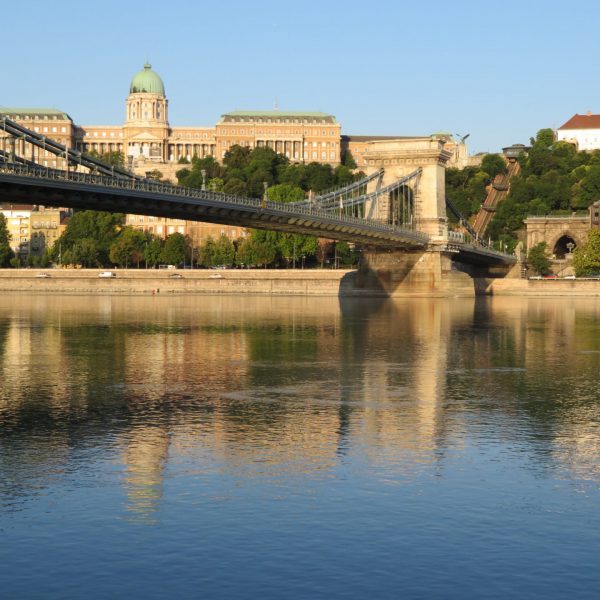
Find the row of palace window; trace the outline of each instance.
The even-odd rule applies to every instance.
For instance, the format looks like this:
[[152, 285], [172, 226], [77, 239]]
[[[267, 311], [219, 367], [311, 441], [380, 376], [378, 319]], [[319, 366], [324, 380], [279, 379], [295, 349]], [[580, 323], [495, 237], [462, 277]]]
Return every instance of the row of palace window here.
[[[242, 141], [232, 140], [225, 140], [221, 141], [221, 147], [229, 147], [235, 145], [245, 146], [249, 146], [249, 142], [246, 140]], [[305, 141], [303, 144], [304, 148], [311, 146], [311, 144], [313, 148], [318, 148], [320, 143], [314, 142], [310, 143]], [[339, 144], [332, 142], [329, 144], [331, 148], [337, 148]], [[327, 148], [328, 145], [327, 142], [321, 142], [320, 146], [323, 148]], [[284, 140], [273, 140], [282, 144]], [[290, 143], [290, 141], [287, 142]]]
[[[93, 132], [85, 132], [84, 135], [85, 137], [101, 137], [106, 138], [107, 136], [107, 132], [101, 132], [100, 136], [99, 136], [99, 132], [95, 131]], [[115, 136], [115, 131], [110, 131], [108, 137], [114, 138]], [[119, 132], [117, 137], [122, 138], [123, 137], [123, 133]]]
[[[54, 126], [49, 128], [50, 127], [45, 126], [41, 128], [41, 132], [44, 133], [56, 133], [58, 132], [58, 128]], [[62, 133], [66, 133], [68, 129], [64, 126], [60, 128], [60, 132]], [[40, 127], [36, 126], [33, 128], [36, 133], [40, 133]]]
[[[27, 115], [14, 115], [10, 118], [13, 120], [55, 120], [53, 121], [59, 120], [58, 115], [33, 115], [29, 114]], [[60, 120], [66, 120], [61, 118]]]
[[[224, 131], [224, 135], [234, 135], [238, 133], [241, 135], [270, 134], [283, 134], [281, 133], [288, 134], [294, 133], [297, 134], [301, 134], [302, 130], [298, 129], [290, 130], [284, 130], [283, 133], [281, 129], [271, 130], [273, 129], [257, 129], [254, 131], [251, 129], [249, 129], [246, 134], [244, 129], [239, 129], [239, 133], [235, 128], [233, 129], [227, 129]], [[304, 135], [316, 135], [314, 131], [304, 130]], [[336, 135], [336, 131], [332, 129], [329, 133], [330, 137]], [[326, 136], [328, 131], [322, 130], [322, 136]]]
[[[294, 152], [293, 157], [292, 157], [290, 152], [286, 152], [285, 154], [288, 158], [299, 159], [300, 157], [299, 152]], [[330, 161], [337, 161], [338, 157], [336, 152], [330, 152]], [[319, 160], [318, 152], [312, 151], [310, 158], [314, 160]], [[327, 161], [327, 152], [321, 152], [321, 160]], [[302, 152], [302, 160], [307, 160], [309, 157], [307, 152]], [[224, 158], [226, 153], [225, 149], [221, 153], [221, 157]]]
[[327, 123], [327, 121], [320, 119], [293, 119], [285, 118], [287, 119], [276, 118], [278, 119], [270, 118], [253, 118], [255, 117], [243, 118], [235, 118], [230, 121], [229, 119], [226, 119], [226, 122], [246, 122], [251, 123], [255, 122], [262, 123], [292, 123], [315, 124], [320, 124]]

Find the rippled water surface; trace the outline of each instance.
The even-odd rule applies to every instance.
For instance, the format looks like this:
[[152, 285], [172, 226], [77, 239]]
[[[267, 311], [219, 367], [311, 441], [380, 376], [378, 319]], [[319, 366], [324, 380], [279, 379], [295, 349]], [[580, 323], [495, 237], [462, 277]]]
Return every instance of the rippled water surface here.
[[0, 591], [2, 599], [273, 598], [598, 598], [600, 587], [600, 300], [417, 300], [403, 301], [230, 297], [29, 297], [6, 294], [0, 297]]

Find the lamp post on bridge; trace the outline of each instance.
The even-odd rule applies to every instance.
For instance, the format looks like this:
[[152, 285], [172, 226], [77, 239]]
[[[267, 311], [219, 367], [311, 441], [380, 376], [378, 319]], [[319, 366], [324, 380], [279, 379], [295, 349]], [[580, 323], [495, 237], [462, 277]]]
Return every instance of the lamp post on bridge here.
[[206, 175], [207, 173], [205, 169], [201, 169], [202, 181], [202, 188], [201, 186], [202, 191], [206, 191]]

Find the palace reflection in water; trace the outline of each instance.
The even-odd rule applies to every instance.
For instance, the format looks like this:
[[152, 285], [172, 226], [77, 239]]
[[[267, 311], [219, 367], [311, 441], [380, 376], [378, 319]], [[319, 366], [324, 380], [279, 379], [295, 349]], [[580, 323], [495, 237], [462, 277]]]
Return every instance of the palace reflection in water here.
[[[17, 515], [60, 487], [119, 488], [123, 493], [121, 505], [113, 503], [103, 509], [137, 525], [158, 526], [175, 494], [181, 494], [180, 502], [224, 503], [241, 499], [250, 488], [282, 501], [301, 491], [318, 495], [341, 476], [386, 489], [417, 484], [425, 474], [449, 480], [461, 471], [486, 473], [481, 456], [495, 456], [535, 477], [570, 481], [597, 503], [600, 445], [597, 429], [600, 411], [595, 380], [600, 367], [600, 303], [590, 300], [561, 301], [504, 299], [387, 301], [290, 298], [220, 297], [185, 298], [59, 297], [4, 295], [0, 300], [0, 346], [2, 387], [0, 394], [0, 507], [5, 515]], [[186, 481], [205, 482], [192, 493], [180, 490]]]

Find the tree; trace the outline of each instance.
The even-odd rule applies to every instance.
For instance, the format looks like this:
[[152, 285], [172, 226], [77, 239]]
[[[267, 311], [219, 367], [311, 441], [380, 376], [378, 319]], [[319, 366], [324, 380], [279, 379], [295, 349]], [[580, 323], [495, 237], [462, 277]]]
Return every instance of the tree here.
[[547, 246], [546, 242], [541, 242], [530, 248], [528, 255], [528, 262], [534, 270], [534, 271], [540, 275], [546, 275], [550, 273], [551, 262], [546, 254]]
[[151, 179], [157, 181], [167, 181], [164, 179], [164, 175], [161, 171], [157, 169], [153, 169], [153, 170], [146, 172], [146, 178]]
[[271, 186], [267, 189], [267, 193], [269, 200], [277, 202], [287, 203], [288, 202], [297, 202], [305, 199], [305, 193], [301, 187], [287, 183], [282, 183]]
[[0, 267], [5, 267], [9, 265], [12, 258], [15, 255], [10, 246], [10, 235], [8, 230], [6, 217], [0, 212]]
[[575, 196], [573, 204], [575, 208], [586, 208], [595, 201], [600, 199], [600, 165], [592, 165], [585, 168], [585, 175], [576, 186]]
[[146, 235], [141, 231], [130, 227], [126, 227], [121, 231], [119, 235], [110, 247], [109, 256], [110, 260], [121, 267], [127, 267], [135, 265], [139, 267], [139, 263], [144, 259], [144, 252], [147, 241]]
[[354, 249], [353, 250], [347, 242], [342, 241], [336, 242], [335, 251], [337, 257], [341, 265], [348, 266], [355, 265], [358, 261], [358, 255]]
[[223, 192], [230, 194], [239, 196], [243, 196], [247, 195], [247, 186], [246, 182], [238, 178], [232, 178], [227, 180], [223, 187]]
[[215, 244], [215, 251], [213, 260], [217, 261], [214, 266], [231, 266], [234, 264], [235, 256], [235, 247], [232, 241], [225, 235], [221, 235]]
[[[118, 235], [124, 215], [87, 210], [76, 212], [71, 218], [66, 229], [54, 244], [52, 250], [53, 261], [58, 262], [59, 251], [63, 251], [62, 264], [80, 264], [79, 259], [82, 248], [74, 252], [74, 246], [83, 239], [95, 241], [95, 263], [106, 266], [110, 264], [109, 253], [110, 247]], [[70, 262], [65, 259], [65, 252], [69, 252]]]
[[186, 240], [183, 234], [179, 233], [173, 233], [166, 238], [165, 243], [160, 254], [160, 262], [164, 264], [178, 265], [183, 263], [186, 253]]
[[162, 240], [155, 236], [150, 236], [149, 240], [145, 246], [144, 251], [144, 259], [147, 265], [155, 268], [160, 262], [160, 257], [162, 249]]
[[99, 153], [92, 149], [87, 153], [91, 156], [109, 165], [121, 168], [125, 168], [125, 157], [123, 153], [118, 151]]
[[596, 229], [589, 229], [587, 242], [579, 246], [573, 251], [573, 266], [576, 276], [580, 277], [600, 274], [600, 230]]
[[198, 256], [197, 263], [205, 267], [209, 267], [214, 266], [217, 264], [215, 260], [215, 242], [213, 238], [209, 236], [203, 242], [200, 246], [198, 250]]
[[303, 256], [314, 256], [318, 249], [318, 242], [316, 237], [307, 235], [279, 233], [277, 236], [277, 250], [279, 255], [286, 262], [286, 266], [290, 266], [295, 261], [299, 260]]
[[228, 169], [244, 169], [249, 164], [251, 152], [250, 148], [238, 145], [234, 145], [224, 154], [223, 163]]
[[352, 170], [356, 169], [357, 165], [350, 150], [351, 149], [346, 149], [342, 158], [342, 165]]
[[84, 267], [95, 267], [99, 266], [99, 252], [98, 245], [95, 239], [91, 238], [83, 238], [76, 241], [70, 249], [71, 259], [71, 264], [80, 265]]
[[236, 263], [240, 265], [255, 266], [266, 266], [273, 263], [276, 260], [277, 252], [274, 244], [270, 242], [266, 236], [261, 235], [262, 232], [257, 232], [257, 230], [253, 230], [250, 236], [245, 238], [239, 245], [236, 257]]
[[481, 164], [481, 170], [488, 174], [490, 179], [493, 180], [498, 174], [506, 172], [507, 168], [505, 160], [498, 154], [486, 154], [483, 158]]

